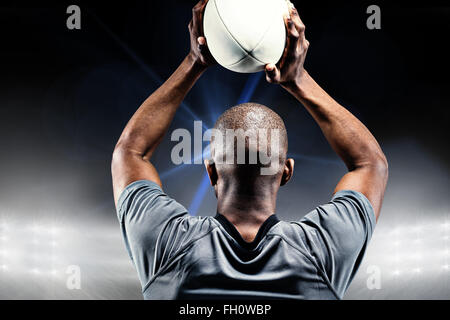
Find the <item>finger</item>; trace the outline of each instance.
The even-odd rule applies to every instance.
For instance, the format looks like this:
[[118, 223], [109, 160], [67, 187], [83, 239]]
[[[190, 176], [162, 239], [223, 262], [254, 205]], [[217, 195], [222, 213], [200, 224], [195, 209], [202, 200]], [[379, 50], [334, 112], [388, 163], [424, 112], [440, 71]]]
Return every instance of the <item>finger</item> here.
[[207, 1], [208, 0], [200, 0], [193, 8], [193, 12], [196, 12], [200, 10], [206, 5]]
[[208, 0], [202, 0], [196, 4], [193, 8], [192, 10], [193, 14], [193, 16], [198, 18], [201, 19], [203, 13], [206, 6], [208, 2]]
[[199, 18], [199, 14], [201, 11], [204, 0], [201, 0], [194, 6], [192, 10], [193, 20], [193, 27], [196, 29]]
[[292, 7], [290, 10], [290, 17], [294, 24], [300, 36], [300, 40], [302, 43], [305, 39], [305, 26], [300, 17], [296, 8], [292, 5]]
[[201, 10], [203, 13], [203, 10], [206, 6], [208, 2], [208, 0], [203, 0], [202, 3], [201, 8], [203, 9]]
[[193, 29], [197, 31], [199, 34], [203, 34], [203, 25], [202, 23], [204, 10], [208, 1], [209, 0], [200, 0], [192, 10], [193, 14]]
[[291, 60], [290, 53], [289, 53], [287, 48], [285, 48], [282, 56], [277, 64], [277, 68], [281, 70], [286, 62], [287, 61]]
[[310, 42], [309, 41], [305, 39], [305, 48], [308, 49], [310, 45]]
[[267, 64], [265, 68], [266, 78], [267, 82], [272, 83], [279, 83], [280, 81], [280, 72], [278, 68], [273, 64]]
[[286, 1], [288, 8], [289, 12], [293, 9], [291, 8], [295, 8], [294, 4], [289, 0], [286, 0]]
[[295, 24], [299, 26], [304, 25], [301, 19], [300, 18], [298, 11], [295, 7], [293, 3], [288, 0], [288, 5], [289, 13], [291, 18], [294, 22]]
[[199, 50], [202, 55], [207, 56], [209, 55], [209, 51], [207, 45], [206, 38], [201, 36], [197, 38], [198, 46]]
[[197, 41], [200, 46], [202, 46], [206, 45], [206, 38], [202, 36], [201, 36], [197, 38]]
[[285, 21], [287, 32], [287, 46], [286, 46], [288, 53], [295, 52], [298, 46], [299, 38], [300, 40], [300, 35], [294, 23], [291, 18], [287, 17], [285, 17]]

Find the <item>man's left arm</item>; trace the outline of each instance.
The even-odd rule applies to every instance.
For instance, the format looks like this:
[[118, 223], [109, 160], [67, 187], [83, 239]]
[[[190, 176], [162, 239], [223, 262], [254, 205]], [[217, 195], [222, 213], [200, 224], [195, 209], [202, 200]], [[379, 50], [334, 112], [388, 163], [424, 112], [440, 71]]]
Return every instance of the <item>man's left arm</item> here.
[[189, 25], [191, 44], [191, 51], [170, 78], [143, 103], [133, 116], [125, 128], [114, 150], [111, 168], [115, 203], [117, 204], [120, 194], [130, 183], [140, 180], [150, 180], [162, 187], [158, 173], [150, 161], [151, 157], [170, 125], [179, 106], [187, 94], [205, 70], [215, 62], [208, 50], [202, 30], [202, 17], [207, 0], [201, 0], [193, 9], [193, 17]]

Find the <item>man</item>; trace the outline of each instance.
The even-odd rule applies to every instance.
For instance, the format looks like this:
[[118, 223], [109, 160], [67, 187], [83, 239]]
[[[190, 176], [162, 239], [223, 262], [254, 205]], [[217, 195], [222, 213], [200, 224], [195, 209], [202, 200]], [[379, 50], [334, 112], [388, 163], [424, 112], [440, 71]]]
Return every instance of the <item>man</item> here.
[[[253, 164], [236, 164], [216, 161], [219, 153], [212, 142], [213, 157], [205, 165], [218, 200], [216, 217], [190, 217], [185, 208], [163, 192], [159, 176], [151, 162], [152, 155], [162, 139], [183, 99], [205, 70], [215, 62], [209, 52], [201, 30], [202, 14], [207, 0], [201, 0], [193, 10], [193, 18], [189, 26], [191, 41], [191, 51], [173, 75], [143, 103], [127, 125], [115, 148], [112, 163], [113, 186], [118, 215], [128, 251], [136, 267], [145, 299], [221, 298], [316, 299], [341, 299], [360, 264], [380, 211], [388, 175], [387, 161], [376, 140], [363, 124], [319, 87], [303, 67], [309, 43], [305, 38], [305, 28], [295, 8], [291, 7], [289, 17], [285, 17], [287, 32], [287, 45], [279, 65], [267, 65], [265, 70], [267, 82], [280, 85], [301, 102], [318, 124], [332, 147], [347, 165], [348, 171], [337, 184], [330, 202], [317, 208], [298, 221], [292, 222], [279, 221], [274, 213], [278, 188], [289, 181], [294, 171], [294, 160], [286, 159], [287, 139], [285, 127], [280, 117], [267, 107], [250, 103], [234, 107], [223, 114], [218, 120], [215, 127], [217, 131], [224, 132], [228, 129], [270, 129], [279, 132], [279, 149], [270, 151], [278, 156], [279, 166], [275, 173], [263, 175], [259, 169], [266, 167], [260, 162]], [[246, 139], [246, 154], [253, 150]], [[270, 146], [268, 135], [265, 145]]]

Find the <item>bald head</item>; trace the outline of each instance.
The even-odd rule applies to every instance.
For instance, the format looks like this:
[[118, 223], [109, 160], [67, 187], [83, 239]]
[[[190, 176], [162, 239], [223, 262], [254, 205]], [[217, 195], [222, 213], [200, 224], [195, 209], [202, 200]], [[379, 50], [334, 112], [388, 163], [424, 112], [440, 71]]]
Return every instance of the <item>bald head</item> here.
[[[288, 145], [287, 132], [283, 121], [279, 115], [267, 107], [256, 103], [245, 103], [236, 106], [229, 109], [220, 116], [217, 121], [214, 128], [216, 133], [211, 137], [212, 156], [215, 163], [224, 164], [227, 169], [243, 168], [247, 170], [254, 168], [268, 167], [276, 162], [278, 164], [283, 164], [286, 159]], [[277, 169], [270, 174], [276, 174], [280, 165], [277, 165]]]
[[219, 213], [230, 205], [244, 208], [246, 203], [253, 203], [258, 199], [264, 203], [264, 208], [273, 213], [275, 208], [276, 197], [279, 187], [286, 184], [291, 178], [294, 168], [294, 159], [286, 159], [288, 145], [287, 132], [283, 121], [280, 116], [266, 106], [254, 103], [244, 103], [229, 109], [219, 117], [211, 134], [211, 151], [212, 161], [205, 161], [206, 168], [216, 195], [219, 200], [218, 207]]
[[279, 115], [269, 108], [263, 105], [255, 103], [244, 103], [233, 107], [224, 112], [216, 121], [215, 128], [220, 130], [225, 128], [238, 129], [240, 128], [245, 130], [259, 128], [276, 129], [283, 130], [286, 137], [286, 129], [283, 121]]

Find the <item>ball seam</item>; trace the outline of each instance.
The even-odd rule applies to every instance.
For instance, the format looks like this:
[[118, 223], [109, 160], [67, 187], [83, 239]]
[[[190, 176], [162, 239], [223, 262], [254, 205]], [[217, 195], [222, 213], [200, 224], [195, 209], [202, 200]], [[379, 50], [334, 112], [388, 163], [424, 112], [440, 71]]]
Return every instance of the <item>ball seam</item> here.
[[234, 36], [229, 29], [225, 23], [218, 9], [217, 5], [216, 0], [214, 0], [214, 5], [216, 9], [218, 16], [223, 25], [230, 36], [236, 43], [239, 47], [240, 49], [244, 51], [247, 55], [238, 61], [229, 65], [226, 67], [234, 65], [242, 61], [248, 56], [263, 64], [267, 64], [265, 62], [260, 60], [252, 55], [253, 50], [261, 43], [270, 28], [267, 29], [263, 35], [261, 39], [255, 47], [249, 52], [244, 48]]

